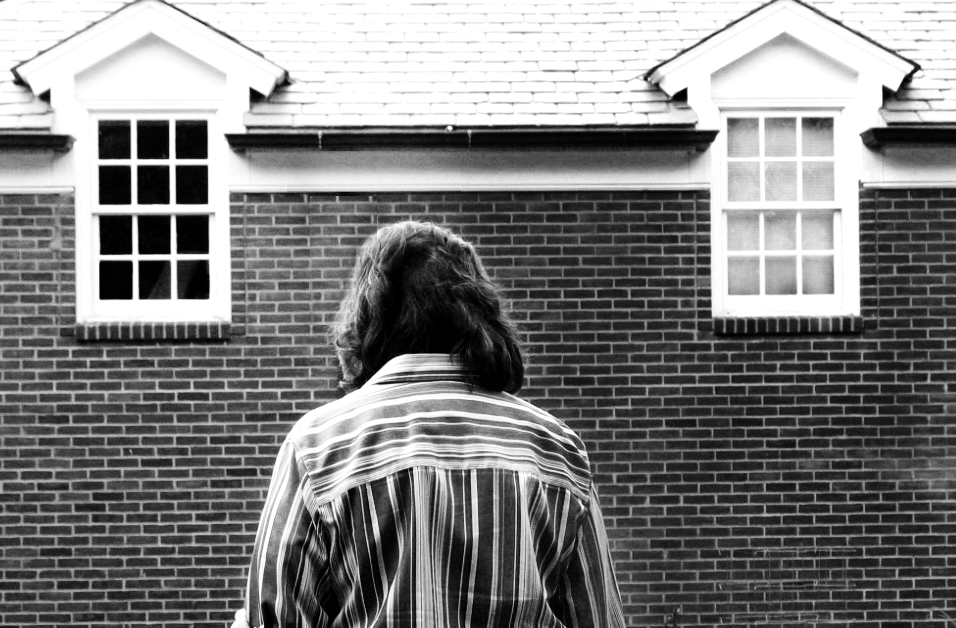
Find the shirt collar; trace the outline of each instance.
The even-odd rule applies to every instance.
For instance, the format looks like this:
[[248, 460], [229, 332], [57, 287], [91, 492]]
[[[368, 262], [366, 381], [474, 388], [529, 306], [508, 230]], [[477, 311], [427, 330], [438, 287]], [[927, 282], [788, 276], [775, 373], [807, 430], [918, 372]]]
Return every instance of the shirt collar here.
[[447, 354], [429, 354], [405, 354], [392, 359], [388, 362], [366, 382], [366, 386], [373, 385], [421, 382], [442, 380], [467, 381], [467, 368], [452, 356]]

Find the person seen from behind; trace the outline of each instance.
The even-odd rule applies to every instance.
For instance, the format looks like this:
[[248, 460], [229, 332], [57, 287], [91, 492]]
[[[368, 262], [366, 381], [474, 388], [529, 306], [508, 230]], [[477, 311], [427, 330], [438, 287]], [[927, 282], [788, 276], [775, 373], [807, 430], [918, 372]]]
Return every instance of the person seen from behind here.
[[363, 245], [333, 334], [347, 395], [306, 414], [293, 426], [279, 452], [254, 545], [244, 609], [238, 611], [234, 627], [516, 627], [623, 628], [623, 610], [587, 453], [581, 439], [558, 419], [513, 395], [523, 386], [524, 360], [516, 328], [506, 315], [502, 298], [471, 245], [442, 227], [418, 222], [403, 222], [382, 228]]

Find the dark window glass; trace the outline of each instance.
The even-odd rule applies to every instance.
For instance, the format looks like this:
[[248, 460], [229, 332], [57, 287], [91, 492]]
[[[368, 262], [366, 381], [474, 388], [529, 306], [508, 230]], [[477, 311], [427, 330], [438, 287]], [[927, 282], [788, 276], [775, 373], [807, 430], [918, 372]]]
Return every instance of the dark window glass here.
[[209, 299], [210, 284], [209, 277], [209, 264], [207, 260], [178, 261], [177, 272], [177, 295], [179, 299], [197, 300], [202, 299]]
[[170, 299], [170, 292], [171, 280], [170, 261], [140, 261], [139, 266], [139, 298], [147, 300], [152, 299]]
[[132, 279], [133, 273], [133, 266], [131, 261], [100, 261], [99, 266], [99, 298], [105, 300], [131, 300], [133, 295], [132, 290], [133, 283]]
[[165, 120], [144, 120], [137, 122], [137, 157], [141, 159], [169, 159], [169, 122]]
[[179, 120], [175, 124], [176, 158], [181, 159], [205, 159], [208, 155], [208, 137], [206, 121]]
[[100, 159], [129, 159], [131, 154], [130, 121], [99, 121], [98, 130], [98, 153]]
[[181, 204], [206, 204], [208, 200], [208, 166], [176, 166], [176, 203]]
[[138, 194], [137, 199], [139, 204], [169, 204], [170, 198], [170, 175], [168, 166], [138, 166], [137, 171]]
[[209, 252], [209, 220], [208, 216], [179, 215], [176, 220], [177, 253], [201, 254]]
[[132, 216], [99, 216], [100, 253], [104, 255], [127, 255], [132, 253]]
[[131, 166], [99, 166], [99, 204], [104, 205], [127, 205], [131, 203]]
[[138, 241], [140, 254], [167, 254], [171, 252], [170, 246], [171, 242], [170, 215], [162, 216], [139, 216], [138, 221]]

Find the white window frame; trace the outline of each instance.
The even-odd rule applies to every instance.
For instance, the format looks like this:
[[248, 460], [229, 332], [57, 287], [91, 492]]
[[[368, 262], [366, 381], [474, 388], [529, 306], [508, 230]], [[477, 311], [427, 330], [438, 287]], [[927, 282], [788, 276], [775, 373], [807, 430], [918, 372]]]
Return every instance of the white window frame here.
[[[720, 110], [721, 131], [715, 144], [716, 162], [712, 199], [713, 208], [712, 249], [712, 282], [714, 315], [720, 317], [816, 316], [858, 315], [859, 283], [858, 222], [858, 196], [851, 156], [851, 143], [844, 118], [844, 109], [837, 107], [782, 107], [748, 108], [727, 107]], [[736, 211], [796, 211], [813, 210], [835, 210], [834, 239], [834, 295], [728, 295], [727, 214]], [[769, 117], [831, 117], [834, 123], [834, 200], [823, 202], [760, 201], [756, 202], [730, 202], [728, 186], [728, 118], [767, 118]], [[761, 186], [763, 181], [763, 171], [761, 167]]]
[[[86, 141], [74, 148], [78, 158], [77, 204], [77, 322], [81, 324], [103, 322], [231, 322], [231, 288], [228, 190], [225, 176], [226, 160], [224, 135], [220, 127], [219, 115], [215, 108], [170, 108], [140, 107], [127, 105], [120, 107], [91, 107], [83, 118], [83, 136]], [[102, 300], [98, 298], [99, 233], [97, 215], [150, 215], [209, 215], [209, 247], [210, 293], [208, 300]], [[130, 120], [135, 127], [135, 120], [203, 120], [207, 122], [208, 199], [205, 205], [177, 205], [173, 197], [167, 205], [140, 206], [132, 205], [99, 205], [98, 148], [98, 123], [103, 120]], [[135, 200], [135, 180], [131, 192]]]

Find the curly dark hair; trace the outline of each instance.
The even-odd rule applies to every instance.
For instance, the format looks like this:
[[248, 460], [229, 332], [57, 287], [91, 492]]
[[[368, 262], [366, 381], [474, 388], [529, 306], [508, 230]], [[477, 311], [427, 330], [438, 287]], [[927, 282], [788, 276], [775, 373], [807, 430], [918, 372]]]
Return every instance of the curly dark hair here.
[[504, 311], [504, 300], [482, 264], [473, 246], [448, 230], [430, 223], [406, 221], [384, 227], [366, 241], [360, 250], [349, 290], [342, 303], [332, 337], [342, 368], [342, 386], [347, 390], [362, 386], [391, 358], [410, 353], [450, 353], [466, 366], [470, 383], [489, 389], [514, 393], [521, 389], [524, 373], [524, 357], [516, 327]]

